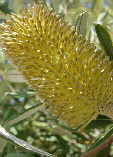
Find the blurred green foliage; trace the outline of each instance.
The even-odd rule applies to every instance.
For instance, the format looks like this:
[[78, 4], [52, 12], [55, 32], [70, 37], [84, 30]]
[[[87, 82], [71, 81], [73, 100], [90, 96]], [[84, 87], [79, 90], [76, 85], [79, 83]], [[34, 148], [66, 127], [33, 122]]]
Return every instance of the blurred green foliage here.
[[[90, 148], [93, 143], [103, 135], [112, 127], [112, 121], [108, 118], [104, 116], [100, 116], [95, 120], [90, 123], [84, 130], [80, 131], [76, 129], [73, 129], [68, 126], [66, 126], [61, 122], [56, 119], [45, 110], [39, 111], [21, 122], [12, 125], [8, 125], [10, 121], [20, 116], [30, 108], [36, 106], [40, 106], [40, 101], [37, 97], [35, 91], [28, 86], [24, 81], [18, 81], [18, 80], [12, 72], [16, 68], [4, 57], [4, 51], [0, 48], [0, 119], [1, 123], [5, 128], [13, 134], [35, 146], [60, 157], [78, 157], [89, 148]], [[111, 39], [113, 39], [112, 35], [113, 33], [113, 0], [46, 0], [48, 6], [53, 8], [67, 21], [72, 24], [76, 26], [77, 30], [89, 40], [92, 42], [94, 42], [98, 49], [102, 49], [95, 31], [95, 24], [101, 24], [106, 28], [109, 33]], [[11, 12], [19, 13], [25, 7], [30, 3], [31, 5], [39, 0], [0, 0], [0, 23], [1, 23], [8, 19]], [[0, 141], [0, 157], [40, 157], [34, 153], [30, 153], [25, 150], [6, 141], [1, 138]], [[113, 146], [111, 145], [106, 153], [106, 157], [109, 156], [113, 156]], [[102, 152], [97, 157], [103, 157]]]

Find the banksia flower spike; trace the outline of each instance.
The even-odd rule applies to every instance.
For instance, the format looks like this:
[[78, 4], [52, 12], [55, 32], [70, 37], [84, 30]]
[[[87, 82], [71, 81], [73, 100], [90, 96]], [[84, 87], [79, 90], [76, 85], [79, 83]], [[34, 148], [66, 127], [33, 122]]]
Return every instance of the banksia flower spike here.
[[24, 10], [20, 15], [13, 15], [10, 21], [5, 24], [1, 26], [1, 42], [4, 47], [6, 55], [11, 59], [14, 65], [16, 65], [28, 81], [31, 86], [35, 89], [42, 100], [48, 107], [52, 112], [62, 120], [68, 123], [73, 127], [76, 127], [93, 119], [99, 114], [103, 114], [107, 115], [112, 118], [113, 108], [113, 61], [110, 61], [108, 56], [103, 52], [96, 50], [95, 46], [87, 41], [81, 36], [77, 33], [73, 27], [69, 25], [62, 19], [52, 11], [48, 9], [46, 5], [40, 2], [38, 4], [34, 4], [34, 6]]

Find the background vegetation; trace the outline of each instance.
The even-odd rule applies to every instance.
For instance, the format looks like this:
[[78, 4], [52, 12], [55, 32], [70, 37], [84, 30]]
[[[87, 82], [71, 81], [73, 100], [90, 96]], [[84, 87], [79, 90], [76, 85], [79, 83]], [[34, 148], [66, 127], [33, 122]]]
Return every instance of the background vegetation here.
[[[84, 130], [80, 131], [77, 129], [73, 129], [68, 126], [66, 126], [53, 117], [46, 111], [40, 108], [41, 103], [36, 96], [36, 92], [27, 85], [25, 81], [20, 74], [16, 71], [14, 66], [5, 58], [2, 48], [0, 48], [0, 124], [10, 132], [15, 135], [19, 138], [24, 140], [35, 146], [60, 157], [79, 157], [82, 153], [86, 152], [90, 148], [92, 149], [97, 146], [105, 140], [107, 136], [111, 136], [112, 132], [113, 122], [107, 117], [101, 115], [95, 120], [90, 123]], [[65, 18], [65, 20], [72, 24], [76, 26], [77, 30], [86, 38], [92, 42], [94, 42], [97, 48], [106, 50], [106, 45], [103, 46], [103, 43], [109, 42], [113, 37], [113, 0], [46, 0], [48, 6], [54, 8], [56, 11], [58, 13]], [[0, 0], [0, 24], [7, 20], [12, 12], [19, 13], [23, 7], [27, 7], [28, 4], [32, 4], [39, 0]], [[41, 156], [33, 152], [29, 152], [22, 148], [1, 137], [0, 140], [0, 157], [37, 157]], [[99, 42], [95, 29], [95, 24], [102, 24], [106, 31], [109, 32], [109, 39], [102, 40], [105, 42]], [[98, 153], [96, 157], [113, 157], [113, 146], [111, 143], [105, 150]], [[38, 105], [40, 110], [32, 115], [28, 114], [31, 112], [30, 108], [34, 109]], [[101, 137], [105, 137], [103, 139], [99, 140]], [[107, 37], [103, 33], [102, 36]], [[24, 119], [21, 122], [20, 119]]]

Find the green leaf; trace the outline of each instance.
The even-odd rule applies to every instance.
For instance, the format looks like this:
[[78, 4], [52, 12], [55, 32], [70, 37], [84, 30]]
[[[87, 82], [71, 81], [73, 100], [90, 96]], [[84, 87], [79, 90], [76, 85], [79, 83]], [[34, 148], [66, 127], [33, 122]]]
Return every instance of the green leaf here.
[[11, 142], [13, 142], [13, 144], [17, 145], [31, 152], [36, 153], [42, 155], [46, 157], [55, 157], [55, 156], [38, 148], [33, 146], [27, 142], [21, 139], [20, 139], [8, 132], [0, 125], [0, 136], [4, 138], [5, 139], [6, 139]]
[[101, 137], [102, 138], [97, 139], [97, 141], [87, 150], [86, 154], [88, 154], [89, 151], [90, 153], [90, 151], [95, 149], [97, 147], [104, 143], [109, 137], [113, 135], [113, 125], [107, 133], [104, 133], [106, 134]]
[[112, 61], [113, 57], [113, 50], [112, 41], [109, 34], [105, 28], [101, 25], [100, 24], [96, 24], [95, 27], [96, 32], [99, 40], [102, 47], [106, 53], [110, 58]]
[[89, 16], [88, 12], [85, 10], [81, 12], [76, 21], [75, 25], [76, 29], [81, 35], [86, 36], [88, 24], [88, 20]]
[[24, 112], [22, 113], [14, 119], [7, 121], [6, 121], [4, 125], [5, 127], [6, 128], [19, 123], [20, 122], [30, 117], [32, 116], [30, 115], [32, 115], [39, 111], [42, 111], [43, 109], [42, 103], [41, 103], [38, 105], [34, 106], [29, 109], [28, 109]]
[[2, 153], [3, 152], [5, 147], [7, 144], [7, 140], [0, 137], [0, 153]]
[[95, 8], [96, 12], [96, 13], [100, 13], [100, 11], [102, 8], [104, 1], [105, 0], [92, 0], [92, 4], [91, 9], [94, 10]]
[[4, 157], [35, 157], [29, 153], [30, 154], [26, 153], [9, 153]]
[[110, 144], [109, 146], [98, 153], [97, 153], [96, 157], [108, 157], [110, 153]]
[[13, 12], [11, 8], [10, 10], [8, 7], [8, 3], [6, 2], [0, 5], [0, 10], [6, 14], [11, 14]]

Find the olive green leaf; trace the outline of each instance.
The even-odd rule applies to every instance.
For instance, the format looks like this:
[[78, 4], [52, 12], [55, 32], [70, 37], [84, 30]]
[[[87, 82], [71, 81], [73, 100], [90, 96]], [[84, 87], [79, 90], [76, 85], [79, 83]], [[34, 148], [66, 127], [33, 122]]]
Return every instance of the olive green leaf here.
[[96, 32], [99, 40], [102, 47], [105, 51], [108, 56], [110, 56], [110, 59], [113, 59], [113, 50], [112, 41], [109, 34], [105, 28], [101, 25], [100, 24], [96, 24], [95, 27]]

